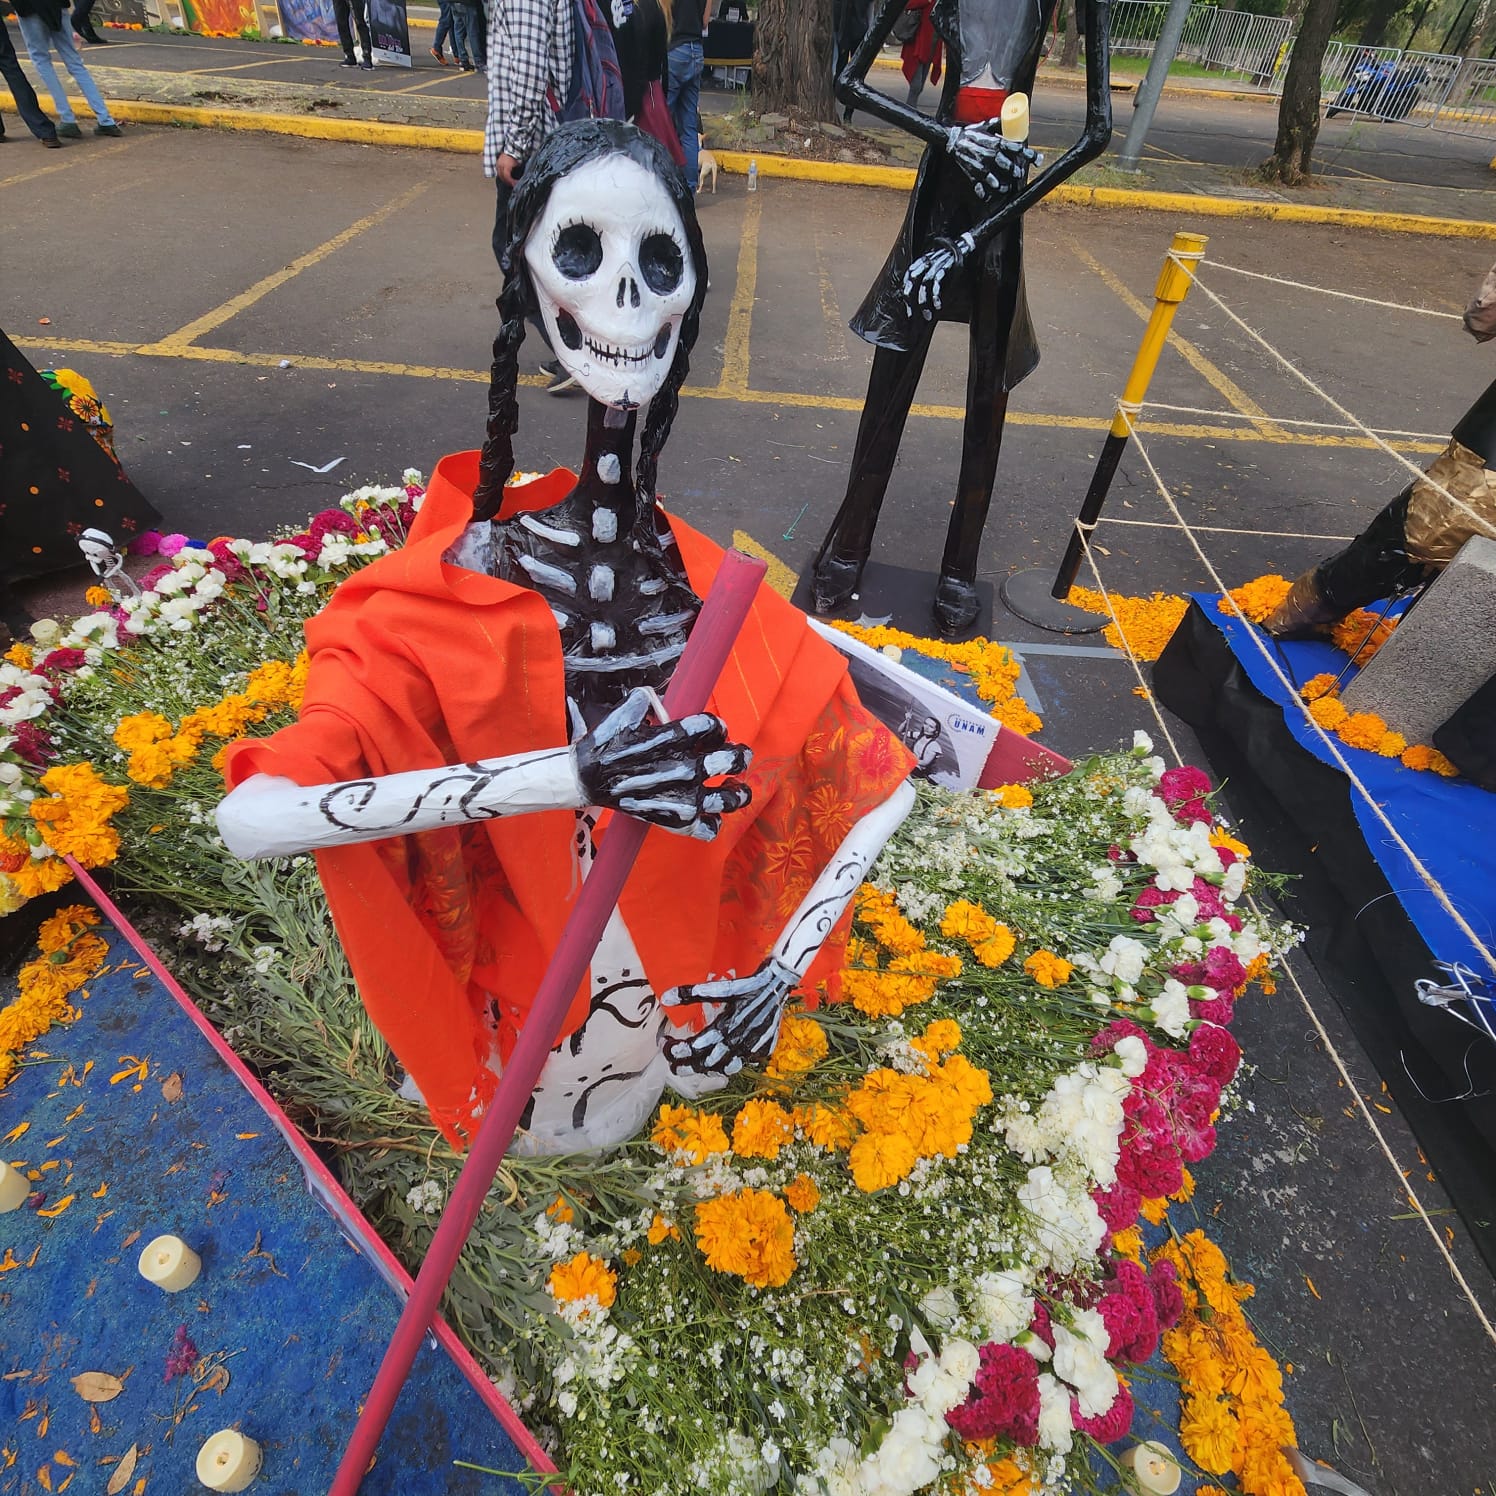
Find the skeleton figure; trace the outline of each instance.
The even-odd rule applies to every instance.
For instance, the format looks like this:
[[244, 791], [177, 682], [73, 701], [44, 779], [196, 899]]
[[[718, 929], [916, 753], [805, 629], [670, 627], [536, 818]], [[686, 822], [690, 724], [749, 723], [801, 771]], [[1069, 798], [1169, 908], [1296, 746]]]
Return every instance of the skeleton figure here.
[[968, 390], [960, 475], [934, 602], [936, 624], [948, 636], [963, 632], [977, 615], [975, 584], [981, 539], [995, 478], [1009, 390], [1031, 372], [1039, 358], [1023, 286], [1021, 214], [1105, 148], [1111, 131], [1107, 51], [1108, 0], [1086, 0], [1087, 116], [1081, 140], [1030, 183], [1025, 178], [1038, 159], [1028, 147], [1004, 140], [998, 132], [1002, 103], [1011, 94], [1030, 94], [1055, 0], [935, 0], [930, 18], [950, 57], [944, 91], [934, 119], [867, 86], [867, 74], [905, 7], [904, 0], [883, 0], [875, 23], [837, 81], [844, 103], [899, 126], [927, 143], [900, 237], [851, 325], [876, 351], [845, 497], [813, 565], [816, 611], [830, 614], [856, 593], [936, 320], [966, 321], [971, 332]]
[[[598, 810], [622, 810], [670, 831], [707, 841], [749, 803], [750, 752], [729, 740], [722, 720], [705, 714], [672, 723], [658, 720], [658, 705], [700, 606], [669, 522], [655, 501], [655, 469], [674, 414], [706, 287], [705, 254], [687, 186], [659, 145], [629, 125], [592, 120], [562, 128], [531, 160], [513, 200], [487, 435], [469, 525], [444, 558], [450, 566], [511, 582], [543, 598], [560, 638], [570, 744], [483, 761], [305, 788], [257, 773], [220, 804], [218, 824], [237, 856], [272, 856], [558, 808], [576, 812], [571, 854], [582, 877], [591, 867]], [[839, 919], [870, 862], [912, 804], [907, 757], [894, 743], [888, 789], [850, 827], [754, 970], [713, 974], [661, 993], [649, 983], [634, 931], [616, 909], [592, 963], [586, 1020], [554, 1049], [532, 1098], [518, 1145], [539, 1152], [605, 1146], [634, 1134], [668, 1085], [689, 1097], [719, 1087], [745, 1063], [765, 1061], [775, 1042], [784, 1004]], [[506, 482], [512, 473], [518, 355], [527, 315], [538, 311], [559, 357], [590, 395], [586, 454], [574, 489], [548, 508], [502, 518]], [[671, 1009], [701, 1003], [708, 1021], [697, 1033], [671, 1025]], [[630, 482], [637, 414], [648, 404], [636, 477]]]
[[83, 531], [78, 540], [79, 547], [85, 559], [99, 581], [117, 599], [140, 595], [140, 587], [124, 568], [124, 553], [117, 548], [111, 536], [99, 529], [90, 528]]

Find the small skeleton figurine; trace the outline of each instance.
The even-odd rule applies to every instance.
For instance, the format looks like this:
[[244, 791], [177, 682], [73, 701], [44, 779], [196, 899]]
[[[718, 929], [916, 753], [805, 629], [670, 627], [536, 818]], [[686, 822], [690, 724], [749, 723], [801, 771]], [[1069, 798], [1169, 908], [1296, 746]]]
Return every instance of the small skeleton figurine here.
[[969, 627], [978, 609], [975, 585], [981, 540], [997, 469], [1008, 391], [1035, 368], [1039, 357], [1023, 287], [1021, 214], [1104, 149], [1111, 134], [1106, 0], [1086, 0], [1087, 116], [1080, 140], [1030, 183], [1025, 175], [1038, 158], [1027, 146], [1003, 139], [998, 129], [1002, 105], [1011, 94], [1030, 94], [1056, 0], [934, 0], [931, 22], [949, 52], [945, 87], [934, 119], [867, 86], [866, 76], [905, 7], [905, 0], [883, 0], [876, 20], [837, 82], [844, 103], [907, 130], [927, 143], [901, 234], [851, 327], [877, 348], [845, 497], [813, 566], [816, 611], [829, 614], [847, 604], [857, 589], [936, 320], [966, 321], [970, 329], [970, 371], [959, 480], [934, 602], [936, 624], [949, 637]]
[[[324, 883], [366, 1003], [438, 1119], [456, 1135], [481, 1111], [578, 878], [591, 869], [600, 814], [622, 810], [678, 836], [651, 835], [593, 959], [590, 979], [530, 1101], [520, 1145], [540, 1152], [605, 1146], [633, 1135], [668, 1086], [693, 1097], [771, 1053], [787, 997], [806, 975], [870, 863], [912, 804], [909, 754], [858, 704], [841, 660], [782, 599], [760, 596], [713, 698], [744, 743], [717, 714], [661, 722], [657, 709], [721, 551], [657, 506], [655, 483], [706, 290], [706, 259], [687, 184], [656, 141], [617, 121], [565, 125], [531, 159], [513, 199], [485, 449], [440, 463], [409, 544], [348, 582], [307, 630], [313, 660], [301, 722], [229, 759], [232, 792], [218, 808], [225, 843], [240, 856], [279, 856], [317, 846]], [[539, 313], [560, 360], [591, 396], [582, 470], [511, 488], [519, 352], [527, 316]], [[647, 405], [636, 471], [631, 477], [638, 410]], [[401, 981], [416, 976], [456, 1014]]]
[[125, 597], [139, 597], [141, 589], [124, 568], [124, 554], [106, 532], [95, 528], [83, 530], [78, 540], [79, 548], [98, 580], [117, 601]]

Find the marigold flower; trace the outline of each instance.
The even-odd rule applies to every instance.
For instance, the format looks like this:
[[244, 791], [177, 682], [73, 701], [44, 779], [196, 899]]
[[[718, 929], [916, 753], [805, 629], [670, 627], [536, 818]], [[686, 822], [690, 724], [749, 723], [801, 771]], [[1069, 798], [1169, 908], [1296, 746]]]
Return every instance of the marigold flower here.
[[981, 965], [989, 969], [995, 969], [1003, 964], [1012, 954], [1016, 946], [1016, 938], [1011, 930], [1005, 925], [999, 924], [991, 938], [973, 947], [973, 954]]
[[1365, 609], [1357, 609], [1333, 625], [1330, 632], [1331, 642], [1345, 654], [1354, 656], [1358, 665], [1363, 666], [1376, 654], [1392, 633], [1398, 620], [1394, 618], [1383, 618]]
[[769, 1076], [778, 1078], [809, 1071], [828, 1053], [828, 1043], [824, 1029], [815, 1020], [800, 1014], [787, 1014], [783, 1020], [771, 1059], [766, 1071]]
[[958, 1023], [950, 1019], [940, 1019], [931, 1022], [922, 1034], [912, 1041], [915, 1048], [930, 1058], [939, 1058], [958, 1049], [962, 1040], [962, 1034]]
[[991, 939], [996, 931], [1001, 928], [996, 920], [977, 904], [964, 899], [955, 901], [946, 908], [939, 926], [941, 933], [949, 938], [963, 940], [973, 946]]
[[616, 1274], [600, 1259], [586, 1252], [580, 1252], [568, 1261], [553, 1266], [548, 1277], [547, 1288], [559, 1304], [595, 1300], [599, 1308], [607, 1309], [616, 1301]]
[[818, 1147], [833, 1151], [845, 1151], [857, 1136], [857, 1122], [846, 1112], [838, 1108], [820, 1104], [812, 1104], [804, 1107], [797, 1107], [792, 1114], [797, 1130], [810, 1142]]
[[931, 1072], [931, 1080], [942, 1088], [954, 1104], [967, 1112], [974, 1113], [976, 1109], [991, 1102], [993, 1097], [988, 1073], [972, 1064], [964, 1055], [955, 1052]]
[[1027, 958], [1023, 966], [1038, 984], [1048, 989], [1054, 989], [1068, 981], [1074, 969], [1071, 963], [1045, 949], [1039, 949]]
[[666, 1103], [661, 1105], [659, 1117], [651, 1135], [652, 1141], [664, 1151], [685, 1153], [691, 1156], [693, 1162], [700, 1164], [713, 1154], [730, 1151], [730, 1145], [720, 1117], [715, 1113], [697, 1112], [690, 1108]]
[[1250, 858], [1251, 854], [1250, 849], [1246, 844], [1226, 833], [1223, 829], [1218, 827], [1210, 834], [1209, 841], [1212, 846], [1230, 851], [1240, 858], [1245, 859]]
[[1134, 1226], [1113, 1234], [1112, 1241], [1112, 1249], [1116, 1254], [1136, 1263], [1141, 1263], [1142, 1239], [1140, 1228]]
[[695, 1209], [695, 1237], [709, 1267], [718, 1272], [738, 1276], [756, 1287], [778, 1287], [787, 1282], [797, 1266], [793, 1251], [793, 1225], [784, 1201], [765, 1191], [744, 1188], [698, 1204]]
[[650, 1245], [657, 1246], [668, 1240], [680, 1241], [681, 1237], [679, 1228], [656, 1212], [647, 1233], [647, 1239]]
[[904, 1133], [880, 1132], [866, 1133], [852, 1145], [848, 1161], [855, 1183], [864, 1193], [872, 1193], [896, 1183], [906, 1177], [912, 1169], [918, 1157], [914, 1143]]
[[1291, 580], [1276, 574], [1267, 574], [1231, 590], [1228, 595], [1231, 601], [1222, 598], [1217, 604], [1218, 611], [1229, 616], [1233, 614], [1232, 602], [1250, 622], [1261, 624], [1273, 613], [1286, 597], [1292, 586]]
[[821, 1196], [821, 1192], [813, 1180], [802, 1172], [785, 1188], [785, 1197], [788, 1204], [799, 1214], [809, 1213], [818, 1206]]
[[1026, 786], [1019, 784], [1009, 784], [996, 787], [988, 793], [996, 802], [1009, 809], [1022, 809], [1031, 807], [1034, 802], [1032, 793]]
[[1113, 647], [1136, 656], [1140, 660], [1156, 660], [1184, 617], [1188, 605], [1186, 598], [1156, 592], [1149, 597], [1128, 597], [1072, 586], [1067, 601], [1090, 612], [1116, 618], [1105, 626], [1104, 635]]
[[746, 1103], [734, 1121], [732, 1133], [732, 1150], [740, 1156], [775, 1159], [786, 1144], [793, 1141], [794, 1128], [790, 1113], [775, 1101], [755, 1099]]
[[31, 670], [35, 661], [34, 652], [31, 646], [22, 642], [16, 642], [10, 646], [3, 656], [4, 660], [22, 669]]
[[1388, 731], [1387, 723], [1375, 713], [1360, 712], [1349, 715], [1337, 724], [1335, 730], [1340, 739], [1347, 745], [1374, 752]]
[[1336, 692], [1338, 676], [1328, 673], [1321, 673], [1313, 677], [1302, 686], [1299, 694], [1307, 703]]
[[571, 1224], [575, 1219], [575, 1212], [564, 1196], [558, 1194], [546, 1209], [545, 1214], [550, 1218], [564, 1224]]
[[98, 609], [110, 607], [114, 600], [112, 595], [107, 588], [93, 584], [85, 590], [84, 599], [89, 606]]
[[1310, 703], [1308, 709], [1310, 717], [1320, 726], [1331, 731], [1350, 716], [1347, 708], [1335, 697], [1323, 697]]
[[1155, 1226], [1161, 1224], [1166, 1217], [1169, 1203], [1166, 1197], [1143, 1198], [1140, 1212], [1144, 1220]]
[[1212, 1399], [1191, 1397], [1186, 1399], [1181, 1416], [1180, 1435], [1185, 1451], [1199, 1466], [1210, 1474], [1223, 1475], [1233, 1470], [1240, 1459], [1241, 1447], [1240, 1426], [1226, 1403]]

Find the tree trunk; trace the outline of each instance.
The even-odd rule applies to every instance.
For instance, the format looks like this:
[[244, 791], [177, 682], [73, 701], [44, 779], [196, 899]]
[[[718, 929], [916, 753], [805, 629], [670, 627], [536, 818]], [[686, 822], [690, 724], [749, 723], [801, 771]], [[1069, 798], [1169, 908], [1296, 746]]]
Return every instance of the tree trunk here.
[[1382, 46], [1390, 23], [1403, 7], [1407, 0], [1372, 0], [1371, 7], [1359, 32], [1358, 41], [1365, 46]]
[[1064, 35], [1059, 65], [1068, 69], [1075, 69], [1078, 65], [1081, 38], [1077, 10], [1077, 0], [1061, 0], [1061, 9]]
[[755, 105], [763, 112], [782, 111], [792, 107], [828, 121], [834, 114], [832, 23], [832, 0], [760, 0], [757, 13], [754, 88]]
[[1291, 52], [1279, 114], [1278, 130], [1274, 154], [1259, 168], [1263, 179], [1289, 186], [1302, 185], [1311, 175], [1311, 156], [1320, 125], [1320, 78], [1322, 61], [1334, 28], [1339, 0], [1307, 0], [1300, 29]]

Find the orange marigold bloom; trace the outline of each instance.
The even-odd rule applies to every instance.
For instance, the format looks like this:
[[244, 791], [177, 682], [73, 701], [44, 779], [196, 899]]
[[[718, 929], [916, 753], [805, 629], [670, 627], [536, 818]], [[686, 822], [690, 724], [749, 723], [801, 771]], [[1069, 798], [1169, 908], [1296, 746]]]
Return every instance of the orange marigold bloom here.
[[801, 1014], [789, 1014], [783, 1019], [773, 1053], [766, 1072], [771, 1077], [783, 1077], [804, 1072], [813, 1068], [828, 1052], [828, 1043], [824, 1029], [814, 1020]]
[[22, 669], [31, 670], [34, 665], [34, 653], [31, 646], [22, 642], [15, 642], [5, 653], [3, 657], [6, 661]]
[[994, 969], [1002, 965], [1012, 954], [1016, 946], [1016, 938], [1011, 930], [1005, 925], [999, 924], [991, 938], [973, 947], [973, 954], [981, 965], [989, 969]]
[[609, 1308], [616, 1300], [616, 1276], [606, 1263], [586, 1252], [580, 1252], [568, 1261], [553, 1266], [548, 1277], [548, 1289], [558, 1303], [577, 1302], [592, 1299], [603, 1309]]
[[95, 585], [89, 587], [85, 590], [84, 599], [89, 606], [96, 608], [106, 608], [111, 606], [114, 598], [107, 588]]
[[1142, 1202], [1140, 1213], [1143, 1219], [1153, 1225], [1160, 1225], [1167, 1214], [1168, 1206], [1168, 1199], [1161, 1197], [1156, 1198], [1145, 1198]]
[[1185, 1401], [1180, 1424], [1180, 1438], [1186, 1452], [1204, 1470], [1213, 1475], [1224, 1475], [1235, 1468], [1241, 1456], [1241, 1432], [1238, 1422], [1226, 1403], [1212, 1399], [1189, 1397]]
[[1397, 618], [1382, 618], [1366, 609], [1357, 609], [1336, 623], [1331, 630], [1331, 642], [1345, 654], [1354, 656], [1358, 665], [1363, 666], [1374, 656], [1390, 636], [1397, 623]]
[[730, 1151], [730, 1145], [720, 1116], [707, 1112], [696, 1112], [692, 1108], [664, 1103], [651, 1136], [652, 1141], [664, 1151], [686, 1153], [699, 1165], [712, 1155]]
[[1032, 793], [1026, 786], [1019, 784], [1009, 784], [994, 788], [990, 793], [992, 799], [1006, 808], [1015, 809], [1030, 808], [1034, 802]]
[[999, 928], [998, 922], [979, 905], [963, 899], [951, 903], [943, 913], [939, 928], [942, 934], [949, 938], [963, 940], [973, 946], [990, 939]]
[[807, 1140], [816, 1146], [833, 1151], [843, 1151], [850, 1147], [857, 1134], [857, 1123], [848, 1113], [838, 1108], [819, 1104], [796, 1108], [792, 1115], [797, 1128]]
[[[1278, 607], [1287, 595], [1292, 585], [1291, 580], [1276, 574], [1266, 574], [1229, 591], [1229, 597], [1249, 621], [1260, 624]], [[1235, 611], [1225, 598], [1217, 602], [1218, 611], [1229, 616]]]
[[896, 1183], [906, 1177], [912, 1169], [918, 1156], [913, 1142], [903, 1133], [875, 1132], [865, 1134], [853, 1144], [849, 1154], [849, 1165], [858, 1188], [867, 1193], [872, 1193]]
[[1310, 703], [1308, 709], [1310, 717], [1320, 726], [1328, 730], [1333, 730], [1350, 715], [1347, 709], [1336, 697], [1323, 697]]
[[657, 1246], [668, 1240], [680, 1241], [681, 1237], [679, 1228], [656, 1212], [647, 1233], [647, 1239], [650, 1245]]
[[1054, 989], [1068, 981], [1074, 969], [1072, 964], [1048, 950], [1039, 949], [1027, 958], [1023, 966], [1038, 984], [1048, 989]]
[[575, 1219], [575, 1213], [573, 1209], [563, 1196], [558, 1194], [547, 1208], [545, 1214], [549, 1217], [563, 1224], [571, 1224]]
[[1119, 1255], [1141, 1265], [1142, 1241], [1141, 1230], [1134, 1226], [1114, 1234], [1112, 1240], [1113, 1250]]
[[913, 1047], [930, 1058], [938, 1058], [959, 1049], [962, 1039], [962, 1034], [958, 1023], [950, 1019], [939, 1019], [930, 1023], [922, 1034], [912, 1041]]
[[971, 1063], [964, 1055], [955, 1052], [931, 1072], [931, 1077], [959, 1107], [970, 1113], [992, 1101], [993, 1097], [988, 1073]]
[[1337, 676], [1329, 673], [1322, 673], [1313, 677], [1302, 686], [1299, 693], [1305, 701], [1311, 702], [1337, 691]]
[[698, 1204], [695, 1208], [695, 1237], [709, 1267], [718, 1272], [735, 1275], [757, 1287], [778, 1287], [787, 1282], [797, 1266], [793, 1251], [793, 1225], [786, 1206], [777, 1196], [761, 1190], [743, 1189]]
[[734, 1121], [732, 1132], [732, 1150], [741, 1156], [775, 1159], [785, 1145], [793, 1141], [794, 1128], [790, 1113], [773, 1100], [754, 1099], [746, 1103]]
[[1374, 752], [1388, 731], [1387, 723], [1376, 713], [1361, 712], [1349, 715], [1334, 728], [1341, 740], [1351, 746]]
[[1029, 1475], [1010, 1457], [1006, 1457], [988, 1465], [986, 1471], [988, 1482], [985, 1488], [990, 1496], [1031, 1496], [1032, 1487]]
[[1141, 660], [1156, 660], [1183, 618], [1187, 607], [1186, 598], [1154, 592], [1150, 597], [1133, 598], [1072, 586], [1067, 599], [1074, 605], [1094, 613], [1116, 617], [1114, 622], [1109, 622], [1103, 632], [1112, 647], [1134, 654]]
[[819, 1203], [821, 1196], [819, 1188], [809, 1176], [801, 1173], [785, 1188], [785, 1198], [788, 1203], [797, 1213], [804, 1214], [813, 1211]]

